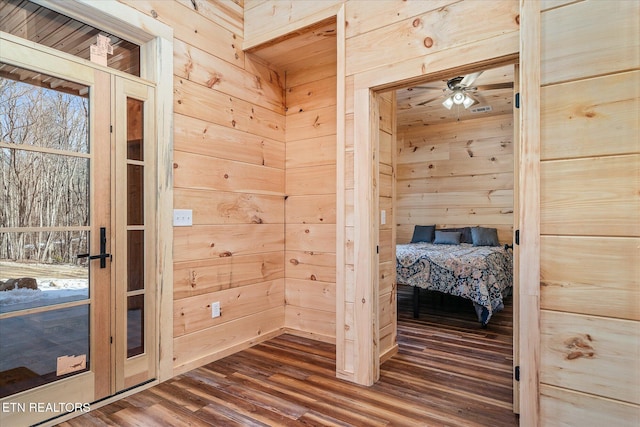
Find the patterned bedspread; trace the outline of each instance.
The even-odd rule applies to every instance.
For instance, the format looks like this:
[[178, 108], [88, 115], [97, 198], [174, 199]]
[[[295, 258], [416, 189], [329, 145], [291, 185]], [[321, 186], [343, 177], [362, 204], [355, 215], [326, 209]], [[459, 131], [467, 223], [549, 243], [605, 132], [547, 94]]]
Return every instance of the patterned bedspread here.
[[503, 247], [480, 246], [476, 247], [470, 244], [445, 245], [426, 243], [398, 244], [396, 250], [398, 283], [438, 291], [472, 300], [479, 319], [485, 326], [493, 313], [503, 308], [503, 298], [510, 294], [513, 281], [512, 254]]

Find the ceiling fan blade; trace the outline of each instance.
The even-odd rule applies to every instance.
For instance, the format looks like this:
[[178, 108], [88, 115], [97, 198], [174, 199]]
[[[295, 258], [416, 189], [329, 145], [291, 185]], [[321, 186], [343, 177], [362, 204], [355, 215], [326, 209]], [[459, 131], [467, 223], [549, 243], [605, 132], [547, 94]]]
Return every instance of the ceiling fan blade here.
[[425, 86], [414, 86], [411, 88], [416, 89], [421, 89], [438, 90], [445, 90], [441, 87]]
[[416, 104], [416, 106], [422, 106], [434, 101], [441, 98], [443, 96], [441, 95], [438, 96], [430, 99]]
[[513, 82], [507, 82], [503, 83], [499, 83], [491, 84], [479, 85], [474, 89], [481, 90], [487, 90], [506, 89], [510, 89], [514, 87], [514, 86]]
[[459, 86], [468, 87], [473, 84], [474, 81], [481, 75], [483, 71], [467, 74], [461, 81]]

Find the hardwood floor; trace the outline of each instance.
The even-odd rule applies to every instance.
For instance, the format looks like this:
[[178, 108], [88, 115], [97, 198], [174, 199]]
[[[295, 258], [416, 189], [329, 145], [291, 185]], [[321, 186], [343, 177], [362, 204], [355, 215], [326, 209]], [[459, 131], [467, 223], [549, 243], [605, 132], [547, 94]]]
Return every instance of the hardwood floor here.
[[518, 426], [518, 419], [512, 412], [511, 298], [504, 311], [494, 315], [487, 329], [480, 329], [470, 302], [452, 297], [424, 293], [419, 320], [412, 317], [411, 290], [401, 286], [398, 293], [399, 311], [398, 333], [399, 353], [382, 365], [380, 381], [370, 388], [335, 379], [335, 346], [289, 335], [284, 335], [184, 374], [144, 391], [60, 424], [64, 426], [272, 426], [276, 425], [373, 426]]

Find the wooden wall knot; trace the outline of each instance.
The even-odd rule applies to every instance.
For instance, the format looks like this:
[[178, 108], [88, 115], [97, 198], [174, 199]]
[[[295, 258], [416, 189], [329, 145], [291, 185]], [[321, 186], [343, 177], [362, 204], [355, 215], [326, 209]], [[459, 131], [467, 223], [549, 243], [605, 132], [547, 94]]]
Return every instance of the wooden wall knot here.
[[193, 70], [194, 66], [194, 65], [189, 55], [189, 59], [188, 61], [184, 66], [184, 72], [188, 80], [189, 78], [190, 80], [190, 75]]
[[213, 74], [209, 79], [206, 84], [208, 88], [213, 88], [213, 86], [221, 82], [221, 78], [219, 75], [215, 74]]
[[595, 355], [595, 350], [592, 345], [592, 338], [588, 333], [583, 335], [575, 336], [563, 341], [567, 351], [566, 360], [572, 360], [580, 358], [593, 358]]
[[316, 281], [317, 279], [315, 275], [313, 273], [310, 277], [311, 282], [312, 281]]
[[300, 262], [296, 259], [290, 259], [290, 263], [294, 265], [298, 265], [299, 263]]
[[252, 223], [257, 224], [262, 224], [263, 222], [263, 220], [259, 217], [256, 215], [254, 215], [251, 220]]
[[197, 284], [197, 274], [195, 270], [190, 270], [190, 273], [189, 282], [192, 288], [195, 288]]
[[430, 37], [426, 37], [423, 42], [425, 47], [428, 48], [429, 48], [433, 47], [434, 43], [434, 40]]
[[225, 251], [221, 253], [220, 252], [219, 257], [230, 257], [232, 256], [232, 252], [228, 251]]

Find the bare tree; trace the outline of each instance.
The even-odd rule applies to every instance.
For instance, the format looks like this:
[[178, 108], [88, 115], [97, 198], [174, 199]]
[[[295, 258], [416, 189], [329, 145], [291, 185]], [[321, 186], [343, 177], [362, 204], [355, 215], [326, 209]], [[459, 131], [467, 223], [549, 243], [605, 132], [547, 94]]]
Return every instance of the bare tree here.
[[[0, 77], [0, 141], [4, 143], [0, 150], [0, 173], [2, 180], [0, 191], [0, 228], [81, 226], [88, 224], [88, 160], [73, 153], [88, 153], [88, 102], [87, 98]], [[12, 231], [0, 233], [0, 259], [33, 259], [43, 262], [73, 262], [84, 233], [66, 231], [62, 232], [43, 231], [35, 233], [31, 232]]]

